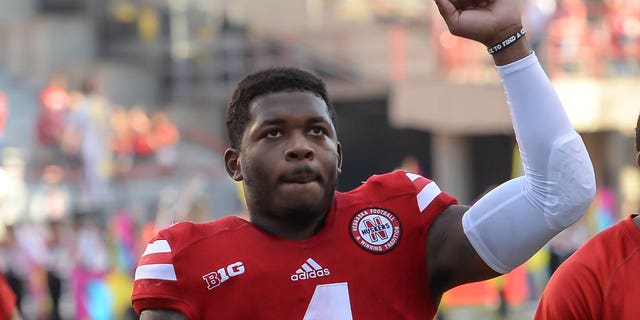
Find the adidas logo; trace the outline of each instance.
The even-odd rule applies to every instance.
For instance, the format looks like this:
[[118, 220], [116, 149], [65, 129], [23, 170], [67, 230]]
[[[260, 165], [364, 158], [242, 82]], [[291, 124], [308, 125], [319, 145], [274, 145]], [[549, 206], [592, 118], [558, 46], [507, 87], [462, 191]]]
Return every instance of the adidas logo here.
[[301, 268], [297, 269], [295, 273], [291, 276], [291, 280], [294, 281], [310, 279], [318, 278], [319, 277], [328, 276], [330, 273], [329, 269], [324, 268], [311, 258], [308, 258], [305, 263], [301, 264]]

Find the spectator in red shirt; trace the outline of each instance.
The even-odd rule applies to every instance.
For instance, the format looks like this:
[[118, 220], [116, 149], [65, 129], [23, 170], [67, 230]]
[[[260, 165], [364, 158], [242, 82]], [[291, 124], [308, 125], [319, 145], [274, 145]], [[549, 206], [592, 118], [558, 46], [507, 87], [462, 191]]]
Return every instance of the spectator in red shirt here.
[[60, 160], [61, 153], [59, 144], [64, 130], [66, 110], [69, 102], [69, 93], [68, 93], [66, 76], [62, 74], [57, 74], [52, 76], [50, 82], [40, 93], [40, 109], [36, 121], [36, 141], [38, 145], [36, 157], [39, 164], [44, 165], [52, 164]]
[[151, 135], [151, 122], [148, 116], [142, 108], [138, 107], [134, 107], [129, 112], [129, 119], [132, 136], [132, 141], [134, 153], [137, 161], [147, 159], [153, 155], [154, 151]]
[[67, 81], [65, 76], [61, 74], [55, 74], [51, 79], [48, 86], [41, 91], [40, 98], [41, 108], [37, 123], [38, 142], [43, 145], [50, 145], [56, 143], [61, 133], [64, 123], [64, 111], [67, 107], [69, 96], [67, 86]]
[[128, 111], [122, 106], [115, 106], [111, 114], [111, 146], [114, 157], [115, 174], [119, 178], [121, 178], [131, 170], [133, 163], [133, 147], [132, 134], [130, 127]]
[[177, 159], [176, 146], [180, 138], [180, 134], [176, 126], [169, 117], [165, 111], [157, 111], [152, 115], [151, 124], [151, 133], [153, 141], [153, 147], [155, 151], [155, 159], [163, 173], [170, 173], [174, 166]]

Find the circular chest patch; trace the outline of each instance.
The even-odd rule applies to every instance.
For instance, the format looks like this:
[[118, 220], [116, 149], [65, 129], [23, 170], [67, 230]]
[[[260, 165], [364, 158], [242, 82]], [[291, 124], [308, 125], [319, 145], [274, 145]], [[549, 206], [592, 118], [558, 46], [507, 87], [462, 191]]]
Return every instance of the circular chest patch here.
[[400, 222], [395, 214], [385, 209], [379, 208], [368, 208], [360, 211], [353, 216], [350, 225], [350, 230], [353, 240], [362, 248], [372, 253], [381, 254], [385, 253], [393, 249], [398, 243], [400, 239], [402, 231]]

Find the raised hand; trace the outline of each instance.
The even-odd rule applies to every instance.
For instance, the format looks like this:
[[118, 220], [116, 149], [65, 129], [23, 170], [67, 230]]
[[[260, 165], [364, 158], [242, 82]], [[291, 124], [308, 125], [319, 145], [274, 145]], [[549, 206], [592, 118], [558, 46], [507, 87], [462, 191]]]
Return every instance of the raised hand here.
[[515, 3], [516, 0], [434, 0], [449, 29], [452, 34], [480, 42], [489, 47], [503, 40], [518, 31], [522, 26], [521, 19], [521, 15]]

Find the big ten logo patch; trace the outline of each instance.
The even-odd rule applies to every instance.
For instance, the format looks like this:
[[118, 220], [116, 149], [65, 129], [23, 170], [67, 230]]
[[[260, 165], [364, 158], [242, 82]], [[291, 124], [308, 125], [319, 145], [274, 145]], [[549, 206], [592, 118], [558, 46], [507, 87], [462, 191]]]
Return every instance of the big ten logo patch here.
[[242, 262], [235, 262], [223, 268], [218, 269], [217, 271], [211, 272], [202, 276], [207, 285], [207, 289], [211, 290], [233, 277], [243, 274], [245, 272], [245, 268]]

